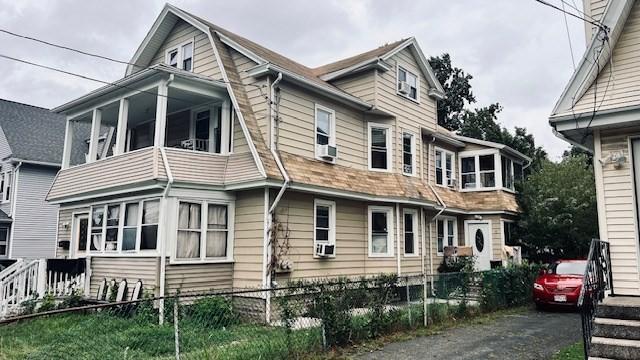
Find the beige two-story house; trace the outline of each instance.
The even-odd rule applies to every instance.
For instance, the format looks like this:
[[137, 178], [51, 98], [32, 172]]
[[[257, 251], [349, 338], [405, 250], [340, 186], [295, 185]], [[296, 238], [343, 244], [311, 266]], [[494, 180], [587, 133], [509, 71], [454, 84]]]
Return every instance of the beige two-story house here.
[[[445, 95], [415, 38], [401, 40], [353, 57], [312, 69], [175, 7], [167, 4], [131, 59], [124, 78], [54, 109], [68, 118], [62, 168], [50, 190], [47, 200], [60, 205], [57, 242], [69, 241], [69, 249], [58, 248], [58, 257], [89, 259], [91, 294], [103, 279], [142, 280], [144, 287], [155, 295], [226, 288], [265, 287], [292, 279], [396, 273], [402, 275], [435, 273], [447, 247], [472, 246], [479, 270], [504, 261], [503, 249], [518, 211], [513, 186], [531, 159], [504, 145], [457, 136], [437, 126], [437, 101]], [[75, 145], [88, 139], [88, 149]]]

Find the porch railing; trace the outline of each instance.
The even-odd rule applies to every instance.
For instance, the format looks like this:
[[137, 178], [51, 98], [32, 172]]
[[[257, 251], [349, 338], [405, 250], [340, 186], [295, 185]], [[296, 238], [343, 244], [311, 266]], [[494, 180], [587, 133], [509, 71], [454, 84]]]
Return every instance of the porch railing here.
[[18, 264], [15, 268], [11, 269], [11, 273], [0, 280], [0, 318], [6, 316], [10, 311], [18, 306], [24, 301], [37, 298], [38, 294], [38, 276], [42, 261], [36, 260], [30, 261], [23, 261], [14, 265]]
[[591, 243], [582, 286], [578, 302], [578, 306], [581, 314], [583, 339], [585, 358], [589, 358], [593, 324], [598, 304], [603, 300], [607, 293], [614, 296], [614, 290], [612, 276], [609, 242], [593, 239]]

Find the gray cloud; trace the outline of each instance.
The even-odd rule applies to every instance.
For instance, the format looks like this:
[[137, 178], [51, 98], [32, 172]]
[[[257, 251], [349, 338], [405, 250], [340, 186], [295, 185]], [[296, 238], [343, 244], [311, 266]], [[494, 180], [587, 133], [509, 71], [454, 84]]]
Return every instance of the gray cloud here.
[[[309, 66], [316, 66], [406, 37], [415, 36], [427, 56], [449, 52], [456, 65], [474, 75], [473, 86], [480, 106], [499, 101], [505, 108], [499, 119], [507, 127], [526, 126], [538, 140], [556, 160], [567, 145], [553, 136], [547, 123], [547, 117], [572, 72], [572, 68], [564, 22], [561, 14], [530, 0], [494, 0], [424, 1], [334, 0], [321, 2], [308, 0], [236, 1], [203, 1], [183, 0], [175, 4]], [[161, 1], [75, 1], [0, 0], [0, 24], [7, 29], [128, 61], [165, 3]], [[99, 84], [0, 59], [0, 97], [47, 107], [53, 107], [100, 86]], [[0, 34], [1, 53], [110, 81], [120, 78], [124, 72], [124, 66], [16, 39]], [[578, 19], [568, 19], [576, 57], [584, 51], [584, 26]]]

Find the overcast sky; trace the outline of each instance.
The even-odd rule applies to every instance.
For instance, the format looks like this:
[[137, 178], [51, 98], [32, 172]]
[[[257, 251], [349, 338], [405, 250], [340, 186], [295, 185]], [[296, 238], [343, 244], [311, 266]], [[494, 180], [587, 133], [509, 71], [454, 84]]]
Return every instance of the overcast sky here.
[[[507, 127], [524, 126], [535, 135], [537, 143], [543, 145], [555, 160], [568, 145], [552, 135], [547, 119], [555, 102], [573, 71], [564, 19], [561, 13], [531, 0], [372, 1], [340, 0], [328, 1], [218, 0], [186, 1], [174, 4], [306, 65], [314, 67], [406, 37], [415, 36], [427, 56], [449, 52], [455, 65], [474, 75], [472, 85], [480, 106], [499, 101], [504, 108], [498, 120]], [[72, 0], [58, 1], [24, 0], [0, 0], [0, 28], [124, 60], [129, 60], [164, 5], [163, 1], [114, 1]], [[0, 59], [0, 98], [52, 108], [102, 85], [22, 64]], [[0, 32], [0, 54], [21, 58], [112, 82], [124, 75], [124, 66], [14, 38]], [[580, 20], [569, 18], [568, 23], [577, 62], [585, 49], [584, 26]]]

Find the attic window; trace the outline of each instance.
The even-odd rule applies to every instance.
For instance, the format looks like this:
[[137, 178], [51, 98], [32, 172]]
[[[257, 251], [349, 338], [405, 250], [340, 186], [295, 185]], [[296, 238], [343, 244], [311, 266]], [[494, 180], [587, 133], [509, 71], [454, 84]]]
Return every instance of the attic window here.
[[397, 77], [397, 91], [399, 95], [403, 96], [415, 101], [419, 101], [419, 94], [418, 90], [419, 84], [419, 80], [417, 75], [407, 70], [400, 66], [398, 66]]
[[185, 42], [180, 44], [176, 47], [170, 48], [166, 51], [166, 59], [165, 61], [167, 65], [187, 71], [193, 71], [194, 42], [192, 38], [191, 40]]

